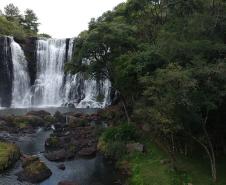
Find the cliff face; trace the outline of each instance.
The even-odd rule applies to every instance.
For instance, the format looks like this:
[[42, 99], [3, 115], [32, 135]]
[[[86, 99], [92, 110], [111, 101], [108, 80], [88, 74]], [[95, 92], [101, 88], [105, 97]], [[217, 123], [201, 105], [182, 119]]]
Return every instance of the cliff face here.
[[36, 51], [37, 47], [36, 45], [37, 37], [30, 37], [23, 40], [17, 40], [15, 39], [21, 46], [25, 54], [26, 58], [28, 62], [28, 70], [30, 78], [30, 85], [33, 86], [36, 78], [37, 72], [37, 68]]
[[6, 37], [0, 37], [0, 105], [4, 107], [8, 107], [11, 105], [12, 95], [12, 91], [13, 73], [13, 66], [11, 54], [10, 43], [10, 38]]

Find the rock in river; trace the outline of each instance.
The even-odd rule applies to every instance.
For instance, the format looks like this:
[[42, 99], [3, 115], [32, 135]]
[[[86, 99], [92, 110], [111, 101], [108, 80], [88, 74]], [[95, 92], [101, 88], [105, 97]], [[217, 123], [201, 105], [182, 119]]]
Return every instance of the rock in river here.
[[21, 181], [26, 181], [32, 183], [38, 183], [43, 181], [48, 178], [52, 175], [52, 173], [48, 167], [36, 157], [34, 157], [30, 156], [32, 157], [25, 157], [28, 158], [24, 160], [23, 164], [23, 170], [15, 175], [19, 176], [18, 177], [18, 180]]

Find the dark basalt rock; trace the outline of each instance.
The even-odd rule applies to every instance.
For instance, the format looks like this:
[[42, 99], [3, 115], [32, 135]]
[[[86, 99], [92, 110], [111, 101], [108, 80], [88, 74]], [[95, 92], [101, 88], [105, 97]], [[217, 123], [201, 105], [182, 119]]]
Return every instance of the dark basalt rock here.
[[29, 37], [22, 40], [17, 40], [19, 39], [15, 38], [15, 41], [18, 42], [21, 46], [25, 54], [26, 58], [28, 62], [28, 70], [30, 78], [30, 84], [31, 86], [34, 85], [35, 79], [36, 81], [37, 71], [37, 65], [36, 54], [36, 50], [37, 48], [36, 43], [38, 39], [37, 37]]
[[59, 166], [58, 164], [58, 168], [61, 170], [65, 170], [66, 168], [64, 164], [60, 164]]
[[47, 152], [44, 154], [46, 158], [50, 161], [62, 161], [73, 158], [75, 156], [74, 153], [68, 150], [62, 149], [55, 151], [51, 151]]
[[11, 42], [9, 37], [0, 37], [0, 106], [6, 107], [10, 107], [12, 99], [12, 91], [13, 73], [13, 65], [12, 61], [10, 45]]
[[89, 125], [89, 116], [82, 114], [74, 113], [75, 116], [71, 116], [74, 114], [72, 113], [67, 114], [68, 120], [68, 125], [59, 123], [54, 125], [55, 126], [55, 130], [54, 131], [46, 141], [45, 144], [45, 156], [48, 160], [53, 161], [62, 161], [75, 157], [77, 155], [81, 157], [94, 157], [97, 151], [97, 140], [95, 132], [95, 127]]
[[84, 157], [88, 157], [95, 156], [97, 151], [97, 148], [94, 146], [90, 146], [92, 147], [82, 148], [78, 153], [78, 155]]
[[54, 117], [56, 121], [56, 122], [65, 123], [66, 121], [66, 116], [61, 113], [62, 112], [57, 111], [54, 115]]
[[37, 116], [43, 118], [41, 119], [45, 119], [47, 116], [51, 116], [51, 114], [49, 112], [42, 110], [38, 111], [31, 111], [26, 114], [28, 116]]
[[62, 181], [57, 184], [59, 185], [77, 185], [79, 184], [69, 181]]
[[17, 175], [18, 176], [18, 180], [21, 181], [26, 181], [32, 183], [38, 183], [43, 181], [51, 176], [52, 174], [51, 170], [42, 162], [38, 159], [32, 157], [28, 157], [27, 161], [25, 162], [24, 163], [23, 170], [15, 175]]

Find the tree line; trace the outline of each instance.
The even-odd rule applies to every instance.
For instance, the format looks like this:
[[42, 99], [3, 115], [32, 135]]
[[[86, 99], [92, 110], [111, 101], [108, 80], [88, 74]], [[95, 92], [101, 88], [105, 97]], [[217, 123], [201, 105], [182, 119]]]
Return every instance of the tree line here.
[[40, 26], [39, 20], [36, 14], [33, 10], [28, 8], [22, 13], [18, 7], [11, 3], [4, 7], [4, 11], [0, 11], [0, 35], [7, 35], [16, 37], [17, 39], [21, 39], [32, 36], [36, 36], [47, 37], [47, 38], [52, 37], [47, 34], [38, 34], [39, 30], [39, 24]]
[[111, 11], [106, 12], [98, 18], [90, 21], [88, 30], [82, 32], [76, 39], [72, 61], [67, 65], [67, 69], [72, 73], [78, 72], [88, 74], [97, 80], [110, 79], [114, 91], [118, 94], [123, 105], [128, 122], [149, 125], [152, 135], [162, 142], [175, 161], [178, 153], [185, 155], [195, 155], [200, 149], [204, 151], [209, 160], [213, 181], [217, 181], [217, 156], [223, 156], [226, 152], [226, 118], [225, 114], [226, 106], [226, 66], [225, 62], [226, 52], [226, 0], [129, 0], [125, 3], [121, 3]]

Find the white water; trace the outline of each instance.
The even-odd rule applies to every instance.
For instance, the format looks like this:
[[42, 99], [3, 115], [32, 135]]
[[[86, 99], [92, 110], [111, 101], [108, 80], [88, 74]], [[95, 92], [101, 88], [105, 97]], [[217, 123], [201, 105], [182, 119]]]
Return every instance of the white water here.
[[66, 50], [66, 44], [65, 40], [47, 39], [49, 40], [38, 40], [37, 43], [37, 78], [35, 82], [34, 86], [32, 90], [33, 91], [32, 100], [32, 106], [61, 106], [62, 102], [61, 99], [62, 99], [61, 90], [63, 84], [64, 70], [64, 66]]
[[[21, 47], [11, 37], [11, 49], [13, 65], [13, 76], [14, 74], [12, 107], [56, 107], [73, 105], [78, 108], [101, 108], [110, 105], [110, 92], [111, 84], [108, 80], [102, 81], [98, 84], [96, 80], [90, 79], [86, 79], [83, 74], [78, 73], [74, 75], [64, 73], [64, 67], [65, 63], [71, 60], [73, 51], [74, 39], [69, 39], [69, 44], [68, 51], [66, 51], [66, 39], [59, 39], [37, 40], [37, 77], [33, 86], [30, 88], [30, 81], [28, 73], [27, 64], [24, 53]], [[96, 99], [102, 100], [100, 102]], [[66, 62], [66, 56], [68, 57]]]
[[20, 107], [29, 106], [30, 102], [29, 101], [28, 102], [26, 97], [29, 96], [30, 92], [30, 86], [29, 88], [30, 81], [27, 68], [27, 62], [23, 51], [19, 44], [14, 41], [12, 37], [10, 46], [12, 55], [13, 69], [13, 82], [12, 101], [12, 107]]

